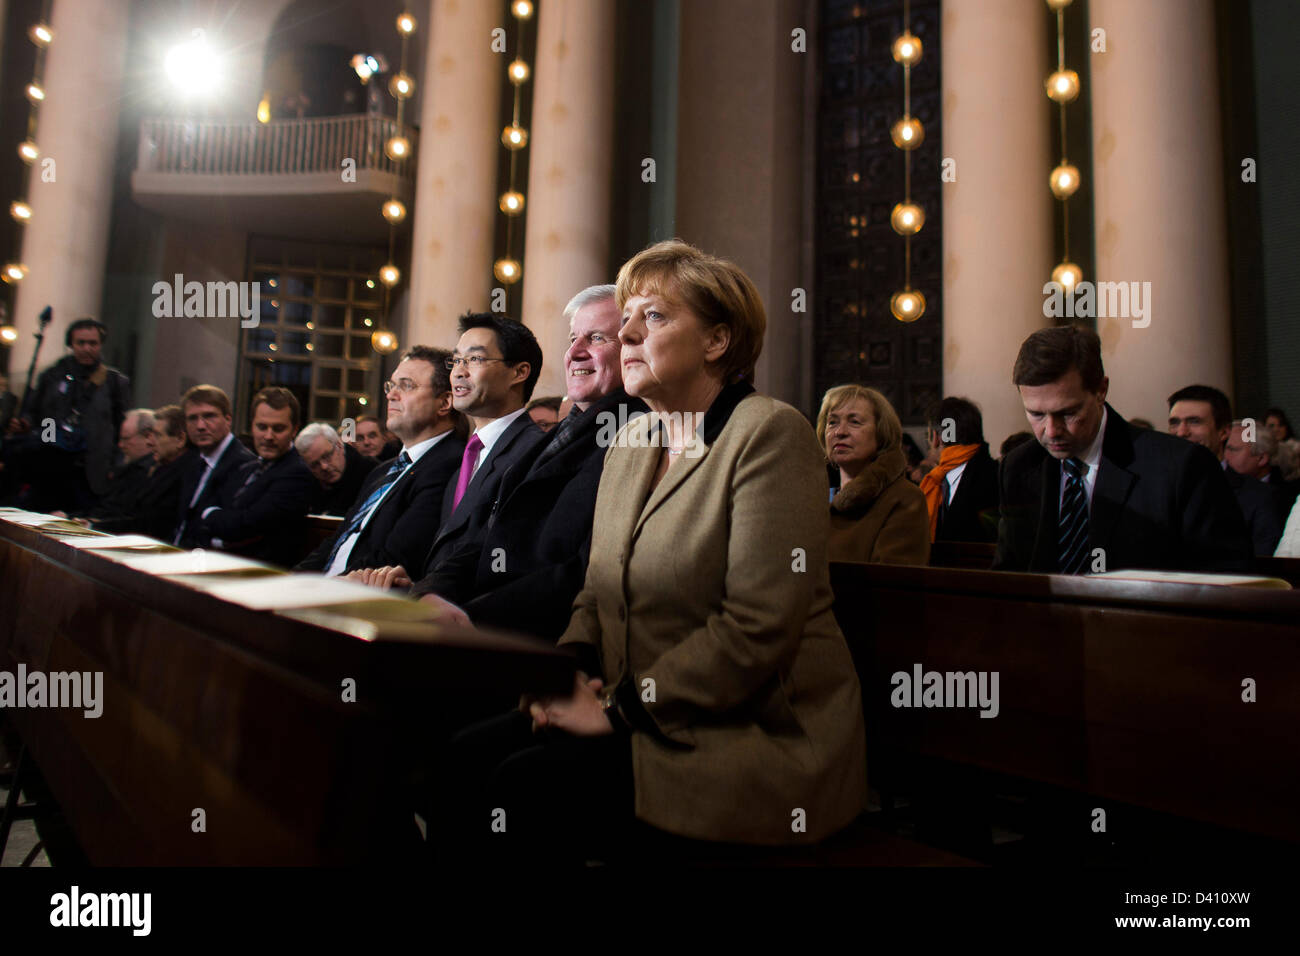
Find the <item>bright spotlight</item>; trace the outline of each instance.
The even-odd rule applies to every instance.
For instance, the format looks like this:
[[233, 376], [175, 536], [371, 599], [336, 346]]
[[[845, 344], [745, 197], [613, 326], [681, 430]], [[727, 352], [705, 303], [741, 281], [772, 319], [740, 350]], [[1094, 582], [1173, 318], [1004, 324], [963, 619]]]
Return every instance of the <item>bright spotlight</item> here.
[[202, 30], [195, 30], [191, 39], [174, 46], [167, 54], [163, 66], [168, 77], [184, 97], [199, 97], [212, 94], [220, 78], [220, 64], [217, 56], [206, 40]]

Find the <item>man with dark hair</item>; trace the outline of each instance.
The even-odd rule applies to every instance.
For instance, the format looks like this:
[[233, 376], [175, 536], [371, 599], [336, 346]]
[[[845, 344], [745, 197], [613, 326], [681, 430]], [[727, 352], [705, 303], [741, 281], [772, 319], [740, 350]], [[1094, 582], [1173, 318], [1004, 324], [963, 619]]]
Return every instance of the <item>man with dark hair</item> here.
[[1037, 330], [1022, 345], [1012, 373], [1036, 441], [1016, 448], [1003, 459], [999, 473], [1001, 512], [995, 569], [1070, 574], [1131, 568], [1171, 570], [1241, 571], [1250, 569], [1251, 549], [1244, 522], [1220, 467], [1207, 450], [1156, 432], [1132, 428], [1106, 401], [1108, 390], [1097, 333], [1077, 326], [1059, 326]]
[[220, 502], [226, 485], [245, 463], [252, 461], [256, 456], [234, 437], [231, 431], [232, 416], [229, 398], [222, 389], [207, 384], [190, 388], [181, 399], [180, 403], [185, 420], [190, 450], [186, 455], [178, 503], [179, 507], [172, 543], [183, 548], [200, 547], [201, 538], [198, 518], [202, 511]]
[[107, 491], [119, 430], [130, 403], [130, 381], [123, 373], [103, 363], [100, 356], [108, 328], [96, 319], [85, 317], [74, 321], [67, 329], [64, 342], [71, 352], [41, 373], [31, 392], [25, 396], [19, 416], [10, 422], [9, 432], [26, 437], [13, 463], [20, 473], [19, 482], [30, 482], [30, 487], [19, 499], [18, 506], [39, 511], [61, 509], [70, 513], [87, 513]]
[[1227, 396], [1219, 389], [1203, 385], [1193, 385], [1178, 390], [1169, 397], [1169, 430], [1171, 434], [1203, 446], [1222, 462], [1223, 471], [1248, 528], [1255, 556], [1271, 556], [1281, 537], [1286, 515], [1278, 493], [1254, 478], [1238, 473], [1223, 460], [1232, 425], [1231, 405]]
[[423, 561], [410, 572], [406, 566], [370, 568], [356, 577], [379, 588], [406, 587], [431, 572], [440, 562], [462, 548], [480, 540], [506, 470], [545, 435], [526, 413], [525, 406], [540, 375], [542, 352], [530, 330], [504, 315], [469, 313], [460, 318], [461, 335], [454, 355], [448, 358], [454, 408], [469, 418], [474, 430], [466, 444], [457, 476], [448, 484], [442, 504], [440, 528]]
[[927, 420], [927, 435], [932, 453], [938, 456], [938, 463], [919, 483], [926, 496], [932, 541], [992, 542], [997, 539], [998, 505], [997, 466], [991, 456], [983, 435], [981, 411], [971, 400], [958, 397], [946, 397], [931, 408]]
[[197, 532], [201, 544], [279, 565], [292, 566], [301, 556], [299, 548], [316, 482], [293, 447], [301, 410], [296, 398], [287, 388], [272, 386], [262, 389], [252, 397], [252, 431], [257, 458], [242, 465], [234, 479], [224, 484], [219, 502], [199, 511]]
[[544, 432], [548, 432], [558, 425], [560, 420], [559, 413], [564, 400], [564, 396], [546, 396], [533, 399], [526, 407], [529, 415], [532, 419]]
[[450, 351], [416, 345], [404, 355], [386, 385], [388, 424], [401, 441], [400, 453], [380, 463], [366, 478], [338, 533], [296, 566], [296, 570], [320, 571], [330, 575], [350, 575], [365, 581], [369, 569], [421, 565], [440, 524], [443, 495], [460, 467], [464, 445], [455, 428], [459, 417], [452, 404], [450, 373], [446, 366]]

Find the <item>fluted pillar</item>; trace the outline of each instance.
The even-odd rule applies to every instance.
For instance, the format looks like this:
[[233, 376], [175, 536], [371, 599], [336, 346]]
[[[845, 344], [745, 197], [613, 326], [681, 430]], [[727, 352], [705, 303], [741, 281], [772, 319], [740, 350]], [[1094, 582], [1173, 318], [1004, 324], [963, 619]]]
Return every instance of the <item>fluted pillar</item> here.
[[1209, 384], [1232, 394], [1232, 347], [1217, 68], [1213, 3], [1209, 0], [1090, 0], [1091, 28], [1105, 28], [1108, 52], [1091, 55], [1098, 281], [1151, 283], [1150, 311], [1135, 329], [1132, 316], [1097, 319], [1114, 405], [1126, 417], [1140, 415], [1158, 423], [1167, 417], [1167, 395], [1185, 384]]
[[[612, 149], [615, 5], [607, 0], [548, 0], [538, 6], [538, 28], [527, 199], [522, 320], [534, 332], [543, 349], [544, 365], [536, 395], [565, 394], [562, 361], [569, 333], [561, 311], [573, 294], [590, 285], [613, 281], [607, 270]], [[628, 188], [632, 188], [637, 171], [628, 172]]]
[[487, 310], [492, 286], [493, 238], [497, 207], [496, 184], [498, 154], [500, 150], [499, 97], [507, 59], [490, 48], [491, 30], [503, 25], [500, 5], [476, 0], [433, 0], [428, 23], [419, 26], [426, 43], [416, 195], [414, 204], [409, 308], [404, 345], [423, 344], [452, 348], [457, 340], [456, 319], [464, 310]]
[[[30, 169], [27, 198], [34, 215], [24, 229], [20, 259], [30, 271], [20, 284], [12, 321], [20, 334], [9, 359], [13, 389], [20, 394], [35, 343], [33, 337], [39, 312], [47, 305], [53, 307], [54, 323], [49, 327], [39, 366], [45, 366], [63, 355], [63, 331], [79, 315], [100, 315], [112, 202], [120, 104], [129, 17], [128, 0], [102, 0], [90, 4], [59, 0], [52, 5], [53, 42], [47, 52], [44, 82], [46, 98], [41, 107], [36, 138], [42, 155]], [[7, 138], [4, 149], [13, 149], [21, 136]], [[115, 326], [114, 316], [104, 316], [112, 335]]]
[[982, 406], [986, 438], [996, 447], [1008, 434], [1028, 428], [1020, 398], [1011, 384], [1011, 371], [1019, 346], [1030, 333], [1052, 322], [1044, 317], [1042, 288], [1053, 268], [1052, 196], [1049, 191], [1051, 114], [1042, 83], [1050, 71], [1046, 41], [1047, 8], [1041, 0], [944, 0], [942, 7], [942, 109], [943, 157], [955, 161], [956, 181], [943, 183], [944, 394], [968, 397]]

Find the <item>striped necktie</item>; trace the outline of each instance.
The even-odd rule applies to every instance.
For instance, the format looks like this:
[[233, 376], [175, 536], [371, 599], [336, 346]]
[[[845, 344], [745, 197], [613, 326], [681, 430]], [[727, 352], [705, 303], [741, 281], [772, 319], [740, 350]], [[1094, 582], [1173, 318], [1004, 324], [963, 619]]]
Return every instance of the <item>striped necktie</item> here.
[[358, 534], [369, 516], [386, 492], [401, 476], [412, 463], [412, 461], [405, 449], [390, 467], [383, 480], [370, 494], [355, 515], [344, 532], [337, 537], [335, 544], [325, 564], [326, 569], [330, 567], [343, 544], [354, 534]]
[[1059, 523], [1058, 552], [1059, 574], [1079, 574], [1083, 572], [1088, 544], [1088, 505], [1084, 477], [1089, 469], [1087, 464], [1074, 457], [1061, 462], [1066, 474], [1066, 483], [1062, 499]]

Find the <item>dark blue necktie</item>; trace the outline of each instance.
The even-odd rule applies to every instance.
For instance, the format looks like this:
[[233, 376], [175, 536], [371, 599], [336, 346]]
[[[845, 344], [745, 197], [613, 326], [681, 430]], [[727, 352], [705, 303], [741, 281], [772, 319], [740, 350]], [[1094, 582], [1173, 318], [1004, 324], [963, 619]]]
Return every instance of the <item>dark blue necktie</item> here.
[[1089, 468], [1085, 463], [1075, 458], [1070, 458], [1061, 463], [1067, 477], [1060, 510], [1058, 560], [1059, 574], [1082, 574], [1086, 558], [1088, 542], [1088, 506], [1084, 478]]
[[331, 567], [340, 548], [352, 535], [359, 532], [368, 517], [390, 486], [398, 480], [412, 462], [405, 449], [390, 467], [383, 480], [371, 493], [356, 513], [345, 531], [338, 537], [325, 566], [326, 571]]

